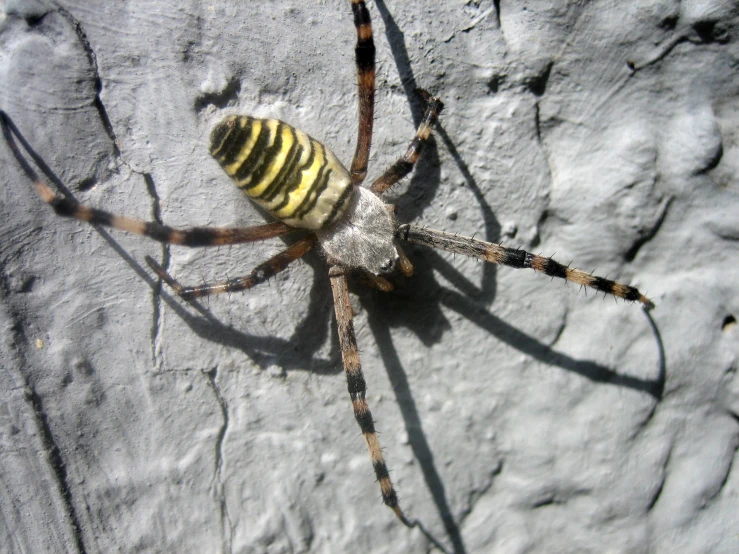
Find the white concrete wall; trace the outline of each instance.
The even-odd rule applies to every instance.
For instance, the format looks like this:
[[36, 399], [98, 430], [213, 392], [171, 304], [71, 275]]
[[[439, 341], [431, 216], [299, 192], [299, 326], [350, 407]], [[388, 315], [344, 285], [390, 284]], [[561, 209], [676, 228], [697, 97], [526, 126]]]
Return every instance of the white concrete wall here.
[[[739, 9], [733, 1], [544, 2], [370, 1], [378, 53], [376, 129], [370, 175], [374, 177], [404, 151], [422, 111], [413, 89], [422, 86], [446, 101], [441, 127], [413, 177], [392, 193], [401, 220], [521, 247], [640, 287], [655, 300], [654, 327], [639, 308], [537, 275], [409, 246], [418, 273], [391, 293], [359, 292], [355, 323], [379, 435], [405, 510], [448, 552], [727, 552], [739, 550], [739, 473], [734, 463], [739, 436], [738, 330], [739, 302]], [[188, 284], [242, 275], [284, 246], [281, 241], [213, 250], [165, 249], [153, 241], [58, 218], [37, 196], [4, 143], [0, 140], [1, 395], [0, 418], [0, 550], [7, 552], [426, 552], [435, 548], [419, 530], [405, 530], [382, 505], [362, 438], [353, 419], [338, 350], [325, 263], [314, 254], [255, 291], [203, 301], [197, 310], [158, 288], [142, 257], [166, 258], [173, 274]], [[146, 220], [157, 214], [169, 225], [253, 225], [265, 220], [231, 183], [207, 152], [209, 128], [226, 112], [279, 117], [327, 143], [348, 165], [356, 135], [354, 33], [348, 1], [146, 2], [6, 0], [0, 31], [0, 103], [28, 142], [80, 201]]]

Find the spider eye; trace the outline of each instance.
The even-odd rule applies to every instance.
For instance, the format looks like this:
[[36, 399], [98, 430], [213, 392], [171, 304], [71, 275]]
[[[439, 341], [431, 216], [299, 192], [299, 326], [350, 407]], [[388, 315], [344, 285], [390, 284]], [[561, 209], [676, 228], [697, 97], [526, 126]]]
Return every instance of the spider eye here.
[[392, 259], [388, 259], [381, 265], [381, 269], [383, 272], [387, 272], [393, 269], [394, 265], [394, 261]]

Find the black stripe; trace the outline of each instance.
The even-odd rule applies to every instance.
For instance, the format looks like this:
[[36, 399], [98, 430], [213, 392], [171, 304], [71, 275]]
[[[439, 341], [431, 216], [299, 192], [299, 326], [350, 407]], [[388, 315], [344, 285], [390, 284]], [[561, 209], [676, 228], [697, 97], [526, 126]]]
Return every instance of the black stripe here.
[[604, 278], [595, 276], [591, 276], [592, 280], [591, 286], [596, 289], [606, 293], [612, 293], [613, 287], [615, 282]]
[[407, 158], [414, 155], [418, 156], [423, 147], [423, 145], [426, 139], [423, 139], [417, 134], [412, 140], [409, 146], [406, 157]]
[[398, 504], [398, 500], [397, 495], [394, 489], [392, 489], [387, 493], [383, 493], [383, 501], [388, 507], [395, 508]]
[[322, 224], [322, 226], [333, 221], [342, 207], [346, 202], [352, 196], [354, 192], [354, 185], [348, 185], [342, 194], [334, 205], [331, 211], [328, 216]]
[[[221, 145], [221, 151], [217, 154], [217, 159], [222, 166], [227, 166], [235, 162], [251, 135], [252, 129], [252, 124], [250, 119], [246, 118], [240, 120], [236, 120], [234, 126], [229, 128], [227, 133], [223, 138]], [[244, 122], [243, 128], [239, 123]], [[212, 153], [214, 142], [211, 146]]]
[[169, 242], [172, 233], [172, 229], [166, 226], [153, 222], [147, 222], [144, 228], [144, 232], [146, 236], [160, 242], [164, 243]]
[[359, 425], [361, 430], [363, 434], [370, 433], [375, 433], [374, 423], [371, 414], [368, 409], [358, 413], [355, 411], [355, 419]]
[[189, 229], [184, 232], [184, 239], [183, 244], [192, 247], [207, 246], [213, 244], [218, 235], [209, 228], [199, 227], [195, 227]]
[[[373, 41], [358, 41], [355, 51], [356, 64], [359, 72], [366, 73], [371, 73], [374, 71], [375, 63], [375, 47]], [[368, 42], [370, 44], [364, 44]]]
[[358, 28], [363, 25], [367, 24], [371, 24], [370, 15], [365, 3], [364, 2], [356, 3], [352, 2], [352, 8], [354, 19], [354, 25]]
[[80, 205], [78, 202], [70, 198], [56, 196], [49, 203], [57, 214], [66, 217], [74, 217]]
[[292, 175], [286, 176], [285, 181], [287, 185], [284, 189], [285, 198], [284, 201], [270, 211], [274, 213], [284, 208], [289, 202], [289, 194], [299, 186], [302, 181], [301, 177], [304, 170], [312, 165], [315, 158], [315, 144], [319, 144], [309, 137], [310, 153], [307, 160], [303, 165], [296, 167]]
[[231, 176], [234, 180], [239, 181], [244, 179], [249, 176], [254, 168], [254, 165], [259, 159], [270, 139], [270, 133], [269, 128], [266, 124], [268, 120], [260, 120], [261, 124], [259, 135], [250, 153], [238, 169], [231, 174]]
[[[285, 124], [279, 121], [275, 131], [275, 137], [272, 145], [264, 150], [264, 154], [261, 159], [258, 167], [253, 168], [251, 175], [251, 179], [249, 183], [246, 187], [247, 193], [261, 184], [265, 173], [271, 168], [273, 162], [282, 148], [282, 131]], [[252, 197], [261, 199], [263, 195], [255, 196], [251, 195]]]
[[323, 167], [318, 177], [311, 188], [311, 193], [315, 191], [315, 194], [308, 194], [295, 211], [294, 217], [302, 218], [314, 208], [320, 197], [328, 187], [331, 173], [333, 172], [333, 169], [329, 169], [323, 173], [322, 173], [326, 166]]
[[[370, 72], [374, 70], [375, 62], [375, 48], [372, 35], [366, 39], [362, 39], [358, 38], [355, 50], [356, 63], [359, 72]], [[354, 17], [354, 24], [357, 29], [364, 25], [371, 27], [371, 22], [369, 12], [365, 4], [352, 4], [352, 9]]]
[[354, 411], [355, 419], [360, 427], [362, 434], [375, 433], [374, 421], [373, 421], [371, 413], [367, 407], [365, 402], [365, 409], [361, 411]]
[[[328, 184], [328, 175], [331, 171], [325, 172], [329, 165], [328, 158], [326, 154], [326, 149], [322, 143], [314, 141], [316, 147], [320, 148], [322, 153], [323, 162], [316, 177], [310, 185], [306, 194], [301, 202], [293, 211], [290, 217], [301, 218], [314, 206], [318, 198]], [[313, 198], [312, 204], [310, 199]]]
[[389, 472], [387, 467], [384, 461], [373, 461], [373, 467], [378, 480], [385, 478], [389, 478]]
[[385, 182], [389, 179], [394, 183], [399, 181], [408, 175], [413, 170], [414, 164], [408, 160], [400, 159], [392, 165], [383, 177], [383, 181]]
[[639, 291], [635, 288], [630, 286], [626, 286], [627, 292], [625, 296], [623, 297], [627, 300], [632, 301], [638, 301], [641, 299], [641, 295]]
[[286, 178], [290, 171], [292, 171], [302, 152], [302, 147], [293, 128], [287, 125], [285, 127], [289, 130], [293, 137], [293, 143], [280, 170], [272, 182], [260, 197], [265, 201], [271, 201], [280, 191], [284, 192], [288, 182]]
[[506, 249], [505, 254], [505, 259], [503, 262], [504, 264], [514, 268], [523, 268], [527, 267], [526, 262], [526, 256], [527, 252], [520, 250]]
[[355, 395], [360, 398], [364, 399], [364, 393], [366, 390], [366, 383], [360, 370], [355, 372], [348, 372], [346, 373], [348, 391], [352, 397], [352, 401], [355, 399]]
[[550, 258], [545, 258], [542, 271], [547, 275], [564, 279], [566, 279], [566, 267]]
[[225, 142], [226, 138], [237, 124], [238, 120], [235, 118], [228, 118], [218, 123], [213, 129], [210, 136], [210, 144], [209, 151], [214, 157], [216, 150], [220, 150]]

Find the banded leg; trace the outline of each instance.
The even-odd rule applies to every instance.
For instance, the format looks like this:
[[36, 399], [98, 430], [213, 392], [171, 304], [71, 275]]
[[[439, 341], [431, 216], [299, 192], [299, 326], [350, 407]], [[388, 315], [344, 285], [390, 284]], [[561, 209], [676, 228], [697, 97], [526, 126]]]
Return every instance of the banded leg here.
[[395, 234], [400, 239], [472, 257], [476, 257], [488, 262], [504, 265], [515, 268], [530, 268], [550, 276], [564, 279], [630, 301], [638, 301], [648, 310], [654, 308], [654, 304], [636, 288], [587, 273], [561, 264], [550, 258], [534, 255], [523, 250], [508, 248], [495, 244], [425, 228], [421, 228], [410, 225], [401, 225]]
[[245, 228], [212, 228], [196, 227], [188, 229], [176, 229], [154, 222], [148, 222], [117, 215], [83, 205], [72, 198], [60, 196], [44, 183], [22, 155], [14, 137], [16, 135], [24, 148], [39, 166], [44, 164], [33, 152], [20, 135], [17, 129], [5, 112], [0, 111], [0, 125], [8, 146], [24, 172], [33, 183], [40, 197], [53, 208], [58, 215], [123, 230], [145, 236], [163, 243], [177, 244], [192, 247], [228, 245], [270, 239], [297, 230], [281, 222], [277, 222]]
[[215, 294], [243, 291], [264, 282], [286, 268], [289, 264], [306, 254], [316, 244], [316, 235], [312, 235], [300, 240], [260, 265], [247, 275], [243, 277], [219, 283], [196, 286], [183, 286], [163, 269], [161, 265], [148, 256], [144, 258], [154, 272], [176, 292], [176, 294], [185, 300], [189, 300]]
[[385, 463], [374, 426], [372, 415], [365, 399], [366, 386], [361, 367], [360, 359], [353, 327], [353, 315], [349, 296], [347, 279], [343, 269], [337, 266], [332, 266], [329, 272], [334, 299], [339, 339], [348, 387], [351, 398], [355, 418], [358, 423], [366, 441], [374, 469], [382, 494], [383, 502], [392, 509], [400, 521], [409, 528], [413, 526], [406, 518], [401, 509]]
[[352, 9], [357, 35], [357, 41], [355, 49], [355, 56], [357, 69], [358, 89], [358, 135], [356, 148], [350, 171], [353, 183], [358, 184], [362, 182], [366, 176], [371, 146], [374, 116], [375, 78], [375, 49], [369, 12], [363, 0], [351, 0]]
[[433, 126], [436, 122], [444, 106], [439, 97], [432, 97], [428, 92], [421, 90], [422, 95], [427, 103], [426, 110], [422, 121], [418, 128], [415, 136], [411, 142], [405, 155], [397, 161], [377, 179], [370, 185], [370, 190], [379, 195], [398, 182], [412, 171], [415, 164], [419, 158], [424, 145], [430, 136]]

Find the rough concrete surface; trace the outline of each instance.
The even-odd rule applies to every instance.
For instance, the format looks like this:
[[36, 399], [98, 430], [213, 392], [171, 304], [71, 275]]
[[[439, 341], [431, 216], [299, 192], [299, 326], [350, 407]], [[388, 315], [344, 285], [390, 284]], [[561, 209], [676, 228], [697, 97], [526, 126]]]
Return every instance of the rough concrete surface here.
[[[739, 381], [736, 377], [739, 337], [739, 8], [734, 0], [543, 2], [370, 0], [378, 55], [376, 128], [370, 178], [403, 153], [423, 112], [416, 87], [441, 95], [446, 105], [436, 137], [414, 174], [391, 193], [400, 219], [533, 251], [641, 287], [658, 305], [649, 319], [641, 309], [528, 271], [497, 267], [419, 247], [407, 248], [417, 273], [388, 294], [357, 289], [355, 324], [379, 436], [405, 511], [425, 528], [404, 529], [382, 503], [363, 441], [353, 418], [337, 344], [326, 265], [316, 253], [253, 291], [186, 304], [158, 285], [142, 258], [150, 254], [188, 285], [244, 274], [284, 246], [281, 240], [230, 248], [189, 250], [57, 217], [38, 197], [4, 142], [0, 141], [1, 391], [0, 420], [0, 551], [18, 552], [739, 552]], [[348, 1], [4, 1], [0, 25], [0, 105], [47, 166], [79, 201], [118, 213], [175, 225], [247, 226], [266, 220], [207, 154], [209, 131], [225, 113], [279, 117], [328, 144], [348, 165], [356, 137], [355, 36]]]

